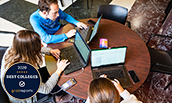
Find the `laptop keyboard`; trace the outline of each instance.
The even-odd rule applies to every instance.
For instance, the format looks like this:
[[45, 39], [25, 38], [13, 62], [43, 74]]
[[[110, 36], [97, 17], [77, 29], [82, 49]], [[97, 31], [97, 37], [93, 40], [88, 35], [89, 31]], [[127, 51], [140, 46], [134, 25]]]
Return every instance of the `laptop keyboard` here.
[[80, 30], [80, 33], [84, 40], [85, 40], [88, 33], [89, 33], [89, 28], [90, 30], [91, 26], [88, 26], [87, 29], [84, 29]]
[[101, 71], [95, 72], [96, 78], [99, 78], [101, 76], [99, 75], [106, 74], [108, 78], [112, 79], [119, 78], [124, 78], [125, 77], [122, 69], [120, 68], [111, 70]]
[[68, 71], [70, 69], [74, 69], [72, 70], [79, 68], [83, 67], [83, 66], [80, 62], [79, 57], [77, 55], [73, 56], [73, 54], [76, 54], [76, 52], [73, 47], [74, 46], [70, 46], [70, 47], [65, 48], [61, 50], [61, 53], [60, 58], [63, 59], [68, 59], [68, 60], [70, 63], [65, 70]]

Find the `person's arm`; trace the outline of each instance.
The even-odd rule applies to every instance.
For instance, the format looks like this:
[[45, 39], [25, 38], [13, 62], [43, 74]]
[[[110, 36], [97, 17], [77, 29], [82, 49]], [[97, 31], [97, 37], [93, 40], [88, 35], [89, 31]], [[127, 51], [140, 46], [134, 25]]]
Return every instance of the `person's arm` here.
[[123, 103], [133, 102], [136, 103], [143, 103], [137, 99], [135, 95], [131, 94], [126, 90], [124, 90], [120, 95], [124, 100], [120, 102]]
[[30, 22], [35, 32], [37, 32], [40, 36], [42, 41], [47, 44], [52, 43], [57, 43], [65, 41], [67, 39], [69, 38], [64, 34], [56, 35], [51, 35], [46, 32], [41, 26], [40, 21], [39, 23], [39, 18], [36, 17], [32, 15], [30, 17]]
[[59, 18], [67, 21], [68, 22], [73, 24], [82, 29], [84, 28], [85, 30], [87, 27], [87, 25], [83, 23], [78, 21], [75, 19], [70, 15], [64, 12], [60, 9], [59, 10], [59, 16], [60, 14]]
[[41, 53], [43, 54], [50, 55], [50, 51], [52, 48], [45, 47], [41, 47]]
[[113, 85], [114, 84], [118, 91], [120, 95], [124, 100], [119, 103], [133, 103], [131, 102], [138, 103], [143, 103], [137, 99], [135, 95], [131, 94], [126, 90], [125, 91], [121, 85], [120, 85], [119, 81], [115, 79], [114, 81], [112, 80]]
[[52, 55], [58, 59], [60, 55], [60, 50], [58, 49], [54, 49], [46, 47], [42, 47], [41, 49], [41, 53], [48, 55]]
[[49, 78], [45, 84], [43, 83], [41, 83], [40, 89], [37, 91], [40, 93], [47, 94], [51, 92], [55, 85], [56, 85], [60, 75], [61, 75], [62, 71], [66, 68], [66, 66], [70, 64], [71, 63], [67, 61], [69, 60], [61, 60], [60, 62], [60, 59], [58, 59], [57, 64], [57, 71], [56, 69], [55, 73], [52, 74], [50, 78]]
[[45, 84], [41, 82], [40, 88], [39, 88], [38, 92], [44, 94], [49, 94], [55, 86], [56, 85], [59, 78], [59, 76], [55, 73], [53, 73], [50, 78], [49, 78]]

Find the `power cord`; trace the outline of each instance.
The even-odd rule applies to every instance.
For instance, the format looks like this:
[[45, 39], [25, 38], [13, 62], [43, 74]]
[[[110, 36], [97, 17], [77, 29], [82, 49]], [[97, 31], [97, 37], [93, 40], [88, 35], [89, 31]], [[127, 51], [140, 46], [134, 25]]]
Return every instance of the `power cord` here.
[[78, 74], [68, 75], [63, 75], [60, 77], [72, 77], [77, 76], [83, 73], [84, 72], [84, 68], [82, 68], [81, 72], [77, 73]]
[[62, 90], [64, 90], [62, 88], [57, 91], [49, 94], [51, 94], [54, 95], [58, 93]]

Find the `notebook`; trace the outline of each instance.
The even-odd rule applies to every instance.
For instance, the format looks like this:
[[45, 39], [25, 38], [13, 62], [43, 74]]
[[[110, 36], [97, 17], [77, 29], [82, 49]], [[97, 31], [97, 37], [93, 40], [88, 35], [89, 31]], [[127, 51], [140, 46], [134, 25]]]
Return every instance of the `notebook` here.
[[77, 29], [80, 33], [82, 37], [85, 41], [87, 44], [91, 41], [96, 34], [98, 30], [99, 25], [101, 20], [102, 15], [101, 15], [94, 26], [95, 27], [89, 26], [87, 26], [87, 29]]
[[63, 59], [68, 59], [68, 60], [70, 63], [66, 68], [64, 71], [64, 74], [68, 74], [80, 69], [86, 66], [87, 65], [89, 56], [91, 51], [89, 47], [83, 39], [78, 31], [77, 31], [75, 36], [74, 45], [64, 48], [60, 50], [61, 52], [60, 56], [62, 60]]
[[130, 79], [124, 64], [125, 64], [125, 60], [126, 56], [127, 46], [122, 46], [124, 47], [114, 47], [110, 49], [101, 49], [91, 50], [91, 67], [93, 79], [98, 78], [103, 74], [106, 74], [108, 78], [113, 79], [111, 80], [115, 79], [119, 80], [121, 85], [124, 88], [133, 86], [132, 85], [132, 83]]

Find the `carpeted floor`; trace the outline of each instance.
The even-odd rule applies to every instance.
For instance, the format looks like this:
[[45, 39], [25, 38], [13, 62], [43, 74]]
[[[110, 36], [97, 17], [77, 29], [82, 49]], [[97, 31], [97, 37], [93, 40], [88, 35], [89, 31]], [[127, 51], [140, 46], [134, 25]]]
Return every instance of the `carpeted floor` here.
[[[69, 14], [74, 17], [74, 18], [78, 20], [86, 18], [92, 18], [97, 17], [97, 13], [98, 7], [99, 5], [108, 4], [113, 0], [89, 0], [89, 9], [87, 9], [87, 3], [86, 1], [88, 0], [78, 0], [74, 3], [72, 3], [74, 4], [70, 6], [66, 9], [63, 11], [66, 12], [68, 14]], [[62, 25], [63, 24], [67, 23], [65, 21], [61, 21]], [[93, 1], [92, 3], [90, 2]]]

